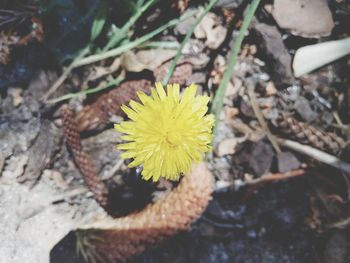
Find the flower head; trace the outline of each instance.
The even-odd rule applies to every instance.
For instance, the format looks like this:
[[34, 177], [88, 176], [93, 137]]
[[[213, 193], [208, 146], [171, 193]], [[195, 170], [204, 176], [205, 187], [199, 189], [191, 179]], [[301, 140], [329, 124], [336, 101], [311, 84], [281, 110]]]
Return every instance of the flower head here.
[[172, 180], [178, 180], [181, 173], [188, 173], [193, 163], [198, 162], [203, 158], [203, 154], [210, 150], [211, 134], [214, 121], [214, 115], [205, 115], [208, 109], [207, 105], [209, 101], [209, 96], [196, 96], [197, 87], [193, 84], [186, 88], [181, 97], [179, 84], [167, 85], [167, 93], [159, 82], [155, 84], [156, 88], [151, 88], [151, 95], [149, 96], [142, 92], [137, 93], [141, 103], [131, 100], [128, 107], [123, 105], [122, 109], [130, 119], [130, 121], [124, 121], [119, 125], [115, 124], [115, 129], [126, 134], [121, 138], [129, 142], [118, 145], [118, 149], [125, 150], [121, 157], [125, 159], [130, 158], [134, 159], [129, 165], [129, 167], [134, 167], [139, 165], [143, 166], [142, 176], [146, 180], [152, 178], [155, 182], [161, 177]]

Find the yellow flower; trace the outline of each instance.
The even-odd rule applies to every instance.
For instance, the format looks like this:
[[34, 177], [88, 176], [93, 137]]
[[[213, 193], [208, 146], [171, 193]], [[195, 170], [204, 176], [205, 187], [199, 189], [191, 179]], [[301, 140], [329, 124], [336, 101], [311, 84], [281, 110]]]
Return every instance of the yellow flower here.
[[115, 129], [126, 134], [121, 138], [129, 142], [118, 145], [118, 149], [127, 151], [120, 156], [124, 159], [131, 158], [135, 159], [129, 165], [129, 167], [134, 167], [139, 165], [143, 166], [142, 176], [146, 180], [152, 178], [155, 182], [161, 177], [172, 180], [178, 180], [181, 173], [188, 173], [193, 163], [198, 162], [203, 158], [204, 153], [210, 150], [211, 134], [214, 121], [214, 115], [205, 115], [208, 109], [207, 105], [209, 101], [209, 96], [195, 96], [197, 87], [193, 84], [185, 89], [181, 98], [179, 84], [167, 85], [167, 94], [160, 83], [155, 83], [156, 88], [151, 88], [151, 95], [149, 96], [142, 92], [138, 93], [141, 104], [132, 100], [129, 102], [130, 108], [123, 105], [122, 109], [131, 120], [129, 121], [124, 121], [119, 125], [115, 124]]

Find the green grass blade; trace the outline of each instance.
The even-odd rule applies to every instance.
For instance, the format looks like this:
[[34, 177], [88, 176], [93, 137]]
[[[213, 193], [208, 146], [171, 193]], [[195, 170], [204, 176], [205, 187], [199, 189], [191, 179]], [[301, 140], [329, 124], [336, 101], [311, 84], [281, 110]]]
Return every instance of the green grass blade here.
[[119, 76], [118, 77], [109, 82], [105, 85], [101, 87], [99, 87], [83, 90], [79, 92], [74, 93], [70, 93], [54, 99], [48, 100], [48, 103], [52, 103], [53, 104], [70, 99], [76, 97], [80, 96], [85, 94], [85, 95], [99, 92], [108, 88], [112, 86], [116, 86], [120, 84], [123, 80], [124, 78]]
[[211, 109], [211, 111], [215, 116], [214, 139], [216, 134], [221, 110], [222, 110], [223, 106], [223, 100], [227, 85], [230, 80], [235, 65], [237, 61], [238, 55], [245, 35], [251, 22], [257, 8], [261, 0], [253, 0], [248, 9], [246, 16], [245, 16], [236, 41], [234, 42], [230, 56], [228, 66], [225, 72], [218, 88], [214, 97]]
[[218, 0], [211, 0], [202, 13], [196, 20], [192, 27], [190, 28], [180, 46], [174, 58], [166, 76], [163, 78], [162, 83], [164, 85], [166, 85], [171, 77], [176, 67], [178, 61], [182, 54], [182, 51], [185, 45], [189, 40], [193, 33], [195, 29], [202, 20], [204, 17], [215, 4]]
[[140, 8], [128, 21], [121, 29], [114, 34], [103, 49], [103, 51], [106, 51], [113, 47], [115, 47], [127, 34], [127, 33], [129, 30], [136, 22], [139, 18], [150, 6], [154, 4], [157, 0], [150, 0]]
[[166, 29], [170, 27], [174, 26], [180, 22], [181, 21], [190, 17], [190, 16], [194, 14], [192, 12], [179, 17], [181, 18], [171, 20], [165, 24], [151, 32], [135, 40], [124, 45], [99, 54], [89, 56], [81, 59], [74, 64], [74, 68], [89, 64], [103, 60], [108, 58], [117, 56], [144, 43], [165, 30]]

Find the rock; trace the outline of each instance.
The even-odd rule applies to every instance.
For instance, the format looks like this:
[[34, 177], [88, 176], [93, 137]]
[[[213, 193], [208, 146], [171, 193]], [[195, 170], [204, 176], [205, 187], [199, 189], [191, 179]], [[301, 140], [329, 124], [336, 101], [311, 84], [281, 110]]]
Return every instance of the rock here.
[[139, 72], [145, 69], [152, 71], [159, 67], [165, 62], [173, 58], [176, 54], [176, 50], [167, 49], [163, 49], [159, 48], [160, 49], [151, 49], [138, 51], [136, 54], [130, 51], [123, 53], [121, 61], [121, 66], [128, 71], [133, 72]]
[[214, 5], [218, 7], [233, 9], [234, 8], [235, 8], [239, 7], [243, 2], [243, 0], [220, 0]]
[[274, 157], [274, 152], [272, 146], [263, 139], [253, 143], [251, 141], [246, 148], [242, 150], [232, 158], [233, 163], [238, 165], [242, 165], [245, 167], [244, 170], [245, 172], [252, 171], [255, 176], [260, 176], [269, 171]]
[[236, 139], [238, 138], [229, 138], [231, 139], [226, 139], [220, 142], [217, 147], [216, 150], [216, 152], [217, 156], [221, 157], [225, 155], [232, 154], [233, 154], [235, 153], [235, 149], [236, 147], [239, 142], [240, 141]]
[[299, 97], [299, 99], [295, 101], [294, 106], [294, 108], [298, 113], [301, 117], [303, 119], [308, 122], [310, 122], [316, 119], [317, 117], [317, 113], [312, 110], [310, 106], [309, 101], [303, 97]]
[[265, 55], [266, 63], [272, 65], [267, 68], [270, 68], [271, 72], [269, 72], [273, 80], [277, 87], [281, 85], [286, 85], [288, 86], [293, 83], [294, 79], [291, 67], [292, 63], [292, 59], [285, 46], [283, 42], [282, 37], [280, 33], [276, 27], [261, 23], [256, 23], [254, 26], [255, 33], [259, 39], [258, 41], [260, 49], [262, 50]]
[[20, 177], [18, 179], [19, 182], [23, 182], [28, 180], [32, 183], [35, 183], [38, 178], [41, 174], [44, 169], [50, 164], [56, 152], [58, 151], [60, 139], [62, 138], [62, 130], [59, 130], [52, 124], [48, 121], [44, 120], [41, 125], [40, 131], [33, 144], [28, 150], [28, 154], [30, 157], [27, 164], [24, 174]]
[[307, 37], [316, 37], [329, 36], [334, 26], [334, 22], [329, 8], [326, 0], [275, 0], [273, 8], [273, 16], [280, 27], [284, 29], [290, 30], [292, 34]]
[[[185, 35], [190, 27], [192, 27], [196, 20], [195, 16], [194, 16], [189, 17], [189, 18], [182, 21], [177, 24], [175, 28], [175, 32], [181, 35]], [[192, 12], [194, 10], [188, 10]]]
[[206, 46], [212, 49], [216, 49], [217, 48], [221, 45], [225, 38], [226, 37], [227, 29], [221, 25], [217, 23], [217, 18], [215, 14], [213, 13], [208, 13], [202, 20], [199, 25], [195, 28], [194, 34], [196, 38], [201, 39], [206, 38], [206, 43], [205, 41]]
[[271, 145], [263, 141], [258, 141], [260, 142], [255, 143], [252, 148], [250, 154], [249, 164], [250, 168], [254, 171], [255, 174], [259, 176], [265, 173], [269, 170], [272, 163], [273, 158], [274, 154]]
[[290, 152], [281, 152], [277, 155], [278, 165], [278, 171], [282, 173], [299, 168], [300, 167], [300, 163], [298, 159]]

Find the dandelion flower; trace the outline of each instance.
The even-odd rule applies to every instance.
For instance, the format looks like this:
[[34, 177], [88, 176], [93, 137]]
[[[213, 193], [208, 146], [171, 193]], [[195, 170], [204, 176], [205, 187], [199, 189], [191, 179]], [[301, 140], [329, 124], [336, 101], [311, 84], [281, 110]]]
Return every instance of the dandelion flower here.
[[185, 89], [184, 93], [180, 97], [180, 88], [178, 84], [168, 85], [166, 93], [161, 83], [155, 83], [156, 88], [151, 88], [151, 95], [149, 96], [142, 92], [137, 93], [141, 103], [131, 100], [128, 107], [123, 105], [122, 109], [130, 119], [129, 121], [124, 121], [119, 125], [115, 123], [115, 129], [125, 134], [122, 139], [129, 142], [117, 146], [117, 148], [126, 151], [120, 156], [124, 159], [133, 158], [133, 161], [129, 165], [129, 167], [143, 166], [142, 176], [146, 180], [152, 178], [155, 182], [161, 177], [171, 180], [179, 180], [180, 174], [189, 172], [193, 163], [198, 163], [203, 157], [204, 153], [210, 151], [211, 134], [214, 121], [214, 115], [205, 115], [208, 109], [207, 105], [209, 101], [209, 96], [196, 96], [197, 87], [193, 84]]

